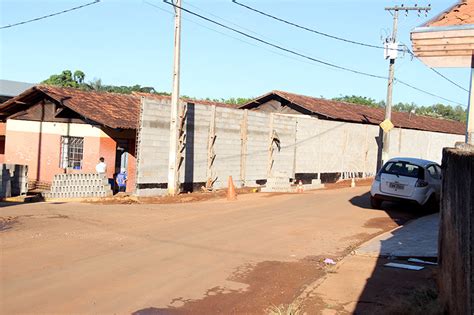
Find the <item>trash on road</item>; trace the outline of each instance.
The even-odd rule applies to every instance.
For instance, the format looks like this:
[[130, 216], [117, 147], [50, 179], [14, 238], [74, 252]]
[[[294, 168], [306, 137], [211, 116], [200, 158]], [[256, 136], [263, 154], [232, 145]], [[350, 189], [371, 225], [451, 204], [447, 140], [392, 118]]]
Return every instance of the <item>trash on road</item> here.
[[418, 271], [424, 269], [424, 267], [422, 266], [417, 266], [405, 264], [395, 263], [388, 263], [383, 266], [395, 268], [405, 269], [412, 270], [414, 270]]
[[325, 264], [334, 265], [337, 263], [333, 261], [335, 260], [328, 258], [327, 257], [324, 261]]
[[437, 263], [423, 260], [415, 258], [409, 258], [408, 261], [409, 262], [419, 263], [431, 265], [438, 265]]

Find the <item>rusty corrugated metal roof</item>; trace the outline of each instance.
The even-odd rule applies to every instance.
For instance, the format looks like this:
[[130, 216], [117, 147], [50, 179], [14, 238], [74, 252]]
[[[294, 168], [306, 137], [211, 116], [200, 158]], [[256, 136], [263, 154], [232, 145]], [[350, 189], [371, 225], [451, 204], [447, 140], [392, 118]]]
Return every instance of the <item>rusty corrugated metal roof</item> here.
[[[382, 108], [375, 108], [367, 106], [307, 96], [281, 91], [272, 91], [242, 106], [241, 108], [255, 108], [259, 106], [259, 101], [272, 96], [272, 95], [280, 97], [323, 118], [350, 122], [372, 124], [377, 125], [385, 119], [385, 110]], [[423, 116], [401, 112], [392, 112], [392, 121], [395, 126], [403, 128], [455, 134], [465, 134], [465, 124], [454, 120], [445, 119]]]

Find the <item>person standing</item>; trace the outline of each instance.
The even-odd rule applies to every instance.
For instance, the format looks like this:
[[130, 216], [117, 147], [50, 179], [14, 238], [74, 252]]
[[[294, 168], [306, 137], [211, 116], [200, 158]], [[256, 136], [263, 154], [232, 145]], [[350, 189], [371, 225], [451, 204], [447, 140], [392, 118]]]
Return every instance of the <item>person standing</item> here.
[[105, 175], [107, 171], [107, 167], [105, 161], [106, 160], [102, 157], [100, 157], [99, 162], [96, 166], [96, 170], [98, 174], [103, 174]]
[[121, 171], [116, 177], [116, 183], [118, 187], [118, 192], [125, 192], [126, 190], [126, 184], [128, 177], [127, 179], [126, 171], [125, 169], [121, 169]]

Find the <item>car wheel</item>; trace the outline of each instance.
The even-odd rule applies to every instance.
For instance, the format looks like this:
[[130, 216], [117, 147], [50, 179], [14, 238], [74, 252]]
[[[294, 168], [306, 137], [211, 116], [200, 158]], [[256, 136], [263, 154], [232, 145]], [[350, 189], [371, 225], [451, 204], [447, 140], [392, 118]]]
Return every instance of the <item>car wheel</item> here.
[[372, 208], [375, 209], [380, 209], [382, 201], [373, 197], [374, 196], [370, 196], [370, 203]]
[[439, 212], [440, 208], [439, 202], [436, 199], [436, 197], [433, 193], [423, 207], [423, 210], [428, 213], [432, 213]]

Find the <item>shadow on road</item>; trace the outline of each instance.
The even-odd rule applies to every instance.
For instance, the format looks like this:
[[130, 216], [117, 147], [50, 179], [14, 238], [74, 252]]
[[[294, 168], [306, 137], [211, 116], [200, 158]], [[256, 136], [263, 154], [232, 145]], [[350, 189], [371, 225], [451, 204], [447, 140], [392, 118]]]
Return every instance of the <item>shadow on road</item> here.
[[423, 209], [412, 204], [408, 203], [403, 203], [383, 202], [381, 208], [382, 209], [373, 209], [370, 204], [370, 191], [363, 194], [352, 198], [348, 201], [353, 205], [365, 209], [369, 209], [375, 211], [382, 211], [388, 214], [388, 215], [393, 221], [399, 225], [404, 225], [407, 221], [421, 217], [427, 214]]
[[[380, 256], [377, 259], [374, 269], [371, 275], [366, 281], [365, 286], [358, 300], [353, 314], [422, 314], [435, 313], [438, 311], [436, 282], [434, 277], [438, 266], [423, 265], [425, 269], [418, 271], [385, 267], [384, 265], [389, 262], [394, 262], [407, 264], [407, 257], [386, 257]], [[366, 209], [371, 209], [374, 211], [383, 211], [387, 213], [391, 219], [399, 225], [403, 225], [409, 221], [436, 212], [436, 209], [431, 210], [427, 210], [412, 204], [406, 203], [400, 203], [384, 202], [380, 209], [372, 209], [370, 205], [370, 192], [354, 197], [350, 200], [351, 204]], [[381, 242], [381, 252], [388, 252], [387, 244], [393, 243], [396, 234], [390, 238]], [[435, 257], [427, 260], [436, 261]]]

